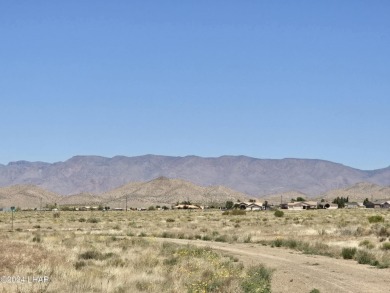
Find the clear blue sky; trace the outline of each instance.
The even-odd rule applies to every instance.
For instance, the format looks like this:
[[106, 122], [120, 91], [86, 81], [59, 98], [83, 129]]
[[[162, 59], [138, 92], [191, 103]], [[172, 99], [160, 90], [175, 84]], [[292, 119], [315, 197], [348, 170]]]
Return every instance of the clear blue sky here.
[[231, 1], [225, 0], [197, 1], [99, 1], [95, 0], [73, 1], [21, 1], [3, 0], [0, 4], [0, 164], [21, 160], [54, 162], [65, 160], [75, 155], [129, 156], [152, 154], [181, 156], [194, 155], [213, 157], [223, 155], [245, 155], [260, 158], [312, 158], [328, 160], [363, 169], [375, 169], [390, 166], [390, 1], [331, 1]]

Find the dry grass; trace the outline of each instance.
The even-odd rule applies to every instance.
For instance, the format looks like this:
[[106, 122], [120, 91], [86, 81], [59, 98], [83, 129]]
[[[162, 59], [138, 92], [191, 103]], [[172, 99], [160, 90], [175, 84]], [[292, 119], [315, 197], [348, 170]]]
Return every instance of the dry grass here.
[[[48, 276], [51, 282], [30, 282], [0, 283], [0, 291], [7, 292], [245, 292], [244, 281], [248, 272], [238, 260], [208, 249], [157, 243], [142, 236], [158, 235], [169, 225], [174, 225], [177, 230], [176, 222], [166, 220], [178, 216], [179, 225], [185, 223], [191, 226], [192, 216], [198, 217], [196, 213], [169, 212], [165, 214], [161, 212], [130, 212], [126, 213], [116, 212], [61, 212], [60, 217], [55, 217], [49, 212], [15, 212], [14, 231], [10, 231], [10, 214], [0, 213], [0, 226], [5, 237], [0, 241], [0, 273], [4, 276], [18, 276], [27, 278]], [[262, 280], [262, 284], [253, 283], [252, 286], [269, 286], [269, 280]], [[178, 236], [188, 237], [184, 232]], [[159, 231], [154, 235], [153, 229]]]
[[[368, 210], [341, 210], [285, 211], [284, 216], [279, 218], [269, 211], [249, 212], [244, 215], [224, 215], [219, 211], [189, 211], [103, 212], [60, 212], [60, 217], [53, 217], [52, 212], [18, 212], [14, 214], [14, 231], [11, 233], [11, 218], [9, 213], [0, 213], [0, 227], [3, 237], [0, 243], [0, 271], [1, 275], [40, 276], [49, 276], [52, 282], [46, 283], [16, 284], [0, 284], [0, 290], [7, 292], [244, 292], [243, 277], [248, 270], [235, 260], [209, 250], [190, 247], [182, 247], [154, 242], [143, 237], [156, 237], [190, 239], [200, 239], [210, 241], [252, 243], [295, 249], [305, 253], [325, 255], [338, 258], [344, 257], [346, 252], [345, 248], [357, 248], [352, 257], [358, 262], [381, 267], [390, 267], [390, 212], [385, 210]], [[380, 215], [384, 221], [370, 223], [368, 217]]]

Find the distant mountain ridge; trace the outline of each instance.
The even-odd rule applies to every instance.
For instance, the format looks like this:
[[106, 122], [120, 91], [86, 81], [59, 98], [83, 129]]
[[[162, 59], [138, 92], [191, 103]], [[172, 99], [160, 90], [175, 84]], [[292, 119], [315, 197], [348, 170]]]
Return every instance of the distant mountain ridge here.
[[150, 181], [129, 183], [118, 188], [109, 191], [103, 194], [95, 195], [85, 193], [67, 196], [63, 196], [45, 190], [39, 187], [32, 185], [18, 185], [7, 187], [0, 187], [0, 208], [15, 206], [23, 208], [43, 208], [47, 205], [57, 205], [61, 206], [66, 205], [72, 206], [73, 205], [96, 206], [101, 204], [105, 206], [125, 208], [127, 203], [127, 207], [142, 207], [146, 208], [152, 205], [161, 205], [171, 206], [176, 204], [177, 202], [190, 201], [191, 203], [204, 205], [223, 204], [227, 201], [248, 201], [247, 195], [222, 186], [215, 186], [203, 187], [181, 179], [171, 179], [164, 177], [160, 177]]
[[32, 184], [59, 194], [66, 195], [84, 193], [100, 194], [131, 182], [145, 182], [161, 176], [186, 180], [201, 186], [220, 185], [254, 196], [261, 196], [291, 191], [301, 192], [313, 196], [321, 194], [331, 190], [346, 187], [361, 182], [367, 182], [384, 186], [390, 185], [390, 167], [382, 169], [367, 171], [356, 169], [336, 163], [321, 160], [305, 159], [260, 159], [243, 156], [224, 156], [216, 158], [206, 158], [194, 156], [176, 157], [153, 155], [132, 157], [118, 156], [111, 158], [92, 156], [76, 156], [64, 162], [51, 163], [22, 161], [12, 162], [7, 165], [0, 165], [0, 186], [8, 186], [20, 184]]

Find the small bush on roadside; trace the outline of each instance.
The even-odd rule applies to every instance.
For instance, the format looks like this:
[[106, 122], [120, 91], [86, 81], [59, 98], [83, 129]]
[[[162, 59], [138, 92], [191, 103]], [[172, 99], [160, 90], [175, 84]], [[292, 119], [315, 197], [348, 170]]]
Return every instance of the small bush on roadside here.
[[169, 218], [165, 221], [168, 222], [175, 222], [175, 219]]
[[205, 234], [202, 238], [202, 240], [207, 241], [211, 241], [212, 239], [210, 236], [206, 235]]
[[354, 248], [347, 247], [343, 248], [341, 253], [343, 258], [346, 259], [353, 259], [353, 258], [356, 253], [357, 249], [355, 248]]
[[355, 255], [355, 260], [360, 264], [369, 264], [375, 266], [379, 263], [378, 262], [375, 257], [374, 254], [371, 253], [363, 250], [358, 250]]
[[375, 223], [384, 222], [384, 220], [383, 216], [379, 215], [372, 215], [374, 216], [369, 216], [368, 219], [369, 223]]
[[228, 240], [227, 235], [221, 235], [215, 238], [216, 243], [217, 242], [227, 242]]
[[250, 268], [247, 273], [247, 276], [241, 284], [242, 289], [246, 293], [258, 292], [265, 293], [270, 293], [271, 291], [271, 286], [272, 270], [271, 270], [267, 268], [262, 265], [258, 265], [260, 266], [255, 266]]

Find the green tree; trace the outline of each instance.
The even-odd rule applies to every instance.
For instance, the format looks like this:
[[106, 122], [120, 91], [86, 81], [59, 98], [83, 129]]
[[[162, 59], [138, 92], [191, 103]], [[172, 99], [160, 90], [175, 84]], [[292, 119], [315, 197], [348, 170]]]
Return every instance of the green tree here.
[[234, 205], [233, 201], [226, 201], [225, 207], [227, 208], [225, 209], [232, 209]]

